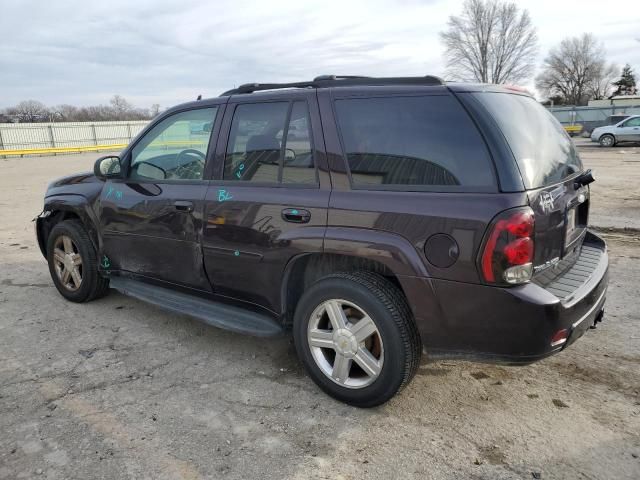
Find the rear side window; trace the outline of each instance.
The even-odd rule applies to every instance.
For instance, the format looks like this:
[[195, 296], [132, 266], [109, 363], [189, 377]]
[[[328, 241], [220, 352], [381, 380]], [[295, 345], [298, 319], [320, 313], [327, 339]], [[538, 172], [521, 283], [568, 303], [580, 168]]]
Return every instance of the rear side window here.
[[507, 140], [515, 157], [526, 188], [531, 189], [545, 186], [560, 182], [569, 176], [582, 170], [582, 163], [571, 140], [557, 120], [541, 105], [534, 98], [515, 94], [487, 92], [473, 94], [485, 107], [495, 119]]
[[234, 115], [227, 147], [224, 171], [224, 180], [247, 181], [261, 183], [282, 183], [292, 185], [300, 185], [317, 184], [316, 170], [313, 159], [313, 152], [307, 103], [303, 101], [294, 102], [274, 102], [237, 105]]
[[284, 129], [289, 106], [288, 102], [246, 104], [238, 105], [235, 111], [231, 131], [231, 136], [228, 142], [224, 173], [224, 179], [272, 183], [277, 183], [281, 154], [281, 136]]
[[398, 186], [414, 186], [418, 189], [431, 189], [441, 191], [479, 190], [495, 190], [493, 167], [484, 142], [475, 126], [457, 100], [449, 96], [425, 96], [421, 97], [387, 97], [346, 99], [336, 100], [336, 115], [354, 187], [379, 188]]

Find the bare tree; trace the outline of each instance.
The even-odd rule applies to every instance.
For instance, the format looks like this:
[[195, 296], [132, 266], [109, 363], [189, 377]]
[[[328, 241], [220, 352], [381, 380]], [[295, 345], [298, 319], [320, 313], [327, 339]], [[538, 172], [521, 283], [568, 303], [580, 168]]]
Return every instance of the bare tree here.
[[588, 91], [591, 99], [598, 100], [605, 99], [611, 94], [614, 87], [614, 81], [617, 76], [617, 66], [613, 64], [604, 64], [596, 70], [590, 83]]
[[465, 0], [461, 16], [450, 16], [447, 30], [440, 33], [441, 40], [445, 47], [446, 53], [447, 76], [456, 80], [490, 83], [516, 83], [528, 78], [533, 70], [537, 48], [537, 34], [527, 10], [520, 11], [515, 3], [507, 3], [497, 0]]
[[153, 117], [152, 113], [159, 111], [159, 105], [152, 106], [153, 111], [143, 108], [136, 108], [121, 96], [115, 95], [110, 101], [110, 105], [100, 105], [77, 107], [73, 105], [63, 104], [49, 108], [40, 102], [32, 100], [21, 102], [14, 107], [6, 109], [5, 119], [21, 122], [68, 121], [75, 121], [79, 122], [88, 121], [138, 120], [147, 120]]
[[548, 96], [563, 96], [566, 104], [585, 105], [590, 98], [604, 98], [611, 89], [611, 83], [615, 76], [616, 67], [606, 63], [606, 53], [603, 45], [591, 33], [586, 33], [579, 37], [567, 38], [562, 41], [558, 47], [551, 49], [543, 64], [543, 70], [536, 79], [536, 88]]
[[72, 105], [66, 104], [62, 104], [55, 107], [54, 108], [59, 114], [62, 121], [76, 121], [78, 114], [78, 107]]
[[8, 115], [17, 117], [19, 122], [36, 122], [46, 120], [48, 119], [48, 108], [42, 103], [35, 100], [27, 100], [19, 103], [15, 106], [7, 109], [7, 113]]
[[110, 100], [111, 107], [113, 108], [116, 118], [120, 120], [126, 118], [129, 113], [133, 110], [133, 106], [123, 97], [119, 95], [114, 95]]
[[160, 105], [156, 103], [152, 105], [149, 112], [149, 113], [151, 117], [155, 117], [160, 111]]

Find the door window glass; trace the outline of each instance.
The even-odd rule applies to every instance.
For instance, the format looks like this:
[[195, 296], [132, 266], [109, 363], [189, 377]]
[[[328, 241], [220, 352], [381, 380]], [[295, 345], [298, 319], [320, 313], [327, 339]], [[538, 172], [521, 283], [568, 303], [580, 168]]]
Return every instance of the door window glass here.
[[316, 183], [316, 174], [314, 166], [311, 139], [311, 133], [309, 123], [309, 117], [306, 102], [299, 101], [294, 103], [292, 108], [287, 131], [282, 179], [282, 183]]
[[336, 100], [336, 113], [353, 185], [372, 188], [378, 185], [432, 186], [440, 190], [455, 190], [462, 188], [493, 189], [495, 185], [492, 164], [485, 145], [474, 124], [458, 102], [449, 96], [397, 97]]
[[235, 110], [226, 155], [224, 173], [224, 179], [257, 182], [277, 182], [282, 148], [281, 141], [289, 105], [289, 102], [275, 102], [273, 103], [245, 104], [238, 105]]
[[237, 105], [234, 113], [226, 155], [223, 179], [264, 183], [317, 184], [316, 172], [314, 164], [309, 117], [307, 105], [304, 101], [291, 102], [280, 102]]
[[201, 180], [203, 176], [205, 161], [212, 129], [218, 108], [214, 107], [177, 113], [167, 118], [151, 129], [132, 150], [130, 177], [134, 179], [171, 180]]
[[633, 118], [629, 120], [622, 125], [625, 127], [636, 127], [640, 126], [640, 117], [636, 117], [638, 118]]

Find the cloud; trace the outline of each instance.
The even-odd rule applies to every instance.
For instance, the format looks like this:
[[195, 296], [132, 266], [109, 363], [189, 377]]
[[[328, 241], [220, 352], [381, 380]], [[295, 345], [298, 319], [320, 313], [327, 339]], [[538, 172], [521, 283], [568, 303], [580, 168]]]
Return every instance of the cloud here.
[[[298, 81], [329, 73], [388, 76], [442, 74], [445, 66], [437, 33], [443, 29], [449, 15], [459, 13], [460, 1], [368, 0], [300, 2], [289, 0], [271, 0], [267, 2], [221, 0], [217, 2], [153, 0], [95, 2], [60, 0], [53, 2], [23, 0], [19, 2], [4, 2], [0, 25], [4, 40], [0, 45], [0, 108], [28, 98], [38, 99], [48, 104], [85, 104], [106, 103], [113, 94], [121, 94], [140, 107], [157, 103], [166, 106], [195, 98], [199, 94], [214, 96], [235, 85], [255, 81]], [[604, 41], [613, 61], [621, 64], [629, 62], [640, 68], [640, 56], [635, 39], [639, 22], [631, 12], [599, 8], [600, 2], [583, 1], [578, 9], [570, 2], [526, 0], [517, 3], [530, 10], [541, 41], [541, 58], [551, 46], [566, 36], [591, 31]]]

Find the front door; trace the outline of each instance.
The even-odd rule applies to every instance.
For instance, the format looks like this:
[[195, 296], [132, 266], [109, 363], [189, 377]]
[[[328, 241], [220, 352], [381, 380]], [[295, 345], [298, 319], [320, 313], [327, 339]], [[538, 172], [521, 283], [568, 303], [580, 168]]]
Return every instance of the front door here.
[[618, 127], [615, 135], [619, 141], [640, 142], [640, 117], [634, 117], [627, 120]]
[[253, 303], [278, 313], [280, 308], [280, 288], [287, 263], [298, 255], [322, 251], [330, 189], [326, 167], [319, 163], [323, 162], [323, 144], [315, 91], [288, 93], [287, 99], [277, 94], [272, 97], [262, 93], [259, 101], [248, 95], [233, 96], [228, 104], [217, 150], [217, 180], [213, 180], [206, 197], [203, 249], [206, 270], [217, 294]]
[[107, 181], [100, 197], [100, 217], [103, 242], [100, 262], [102, 269], [121, 272], [198, 289], [211, 290], [204, 272], [200, 243], [207, 182], [204, 174], [210, 138], [215, 138], [216, 120], [220, 107], [214, 106], [178, 112], [167, 116], [146, 132], [124, 156], [126, 178]]

